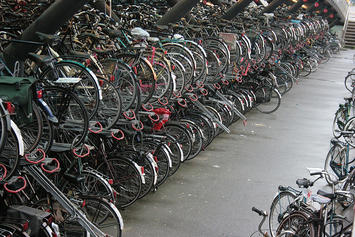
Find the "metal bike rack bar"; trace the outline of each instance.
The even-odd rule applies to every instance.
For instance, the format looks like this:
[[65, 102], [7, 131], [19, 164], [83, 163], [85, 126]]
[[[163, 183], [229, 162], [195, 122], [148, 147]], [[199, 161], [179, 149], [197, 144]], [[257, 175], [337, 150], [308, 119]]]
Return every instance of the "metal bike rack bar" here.
[[25, 170], [48, 192], [52, 195], [55, 199], [71, 215], [72, 219], [76, 221], [88, 232], [93, 236], [100, 237], [104, 237], [108, 236], [104, 233], [88, 220], [85, 214], [80, 211], [47, 177], [43, 173], [38, 167], [34, 166], [24, 166]]
[[222, 129], [227, 133], [229, 133], [231, 132], [229, 128], [224, 125], [219, 119], [215, 117], [215, 115], [208, 110], [202, 103], [197, 100], [196, 101], [192, 100], [191, 101], [192, 103], [203, 112], [204, 112], [206, 116], [207, 116]]

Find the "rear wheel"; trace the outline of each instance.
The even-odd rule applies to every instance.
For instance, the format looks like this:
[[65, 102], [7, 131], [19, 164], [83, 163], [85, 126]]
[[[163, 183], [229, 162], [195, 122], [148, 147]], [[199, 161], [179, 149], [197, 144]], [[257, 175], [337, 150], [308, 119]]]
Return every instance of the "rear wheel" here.
[[276, 234], [275, 236], [279, 236], [282, 232], [289, 231], [290, 231], [294, 234], [291, 236], [296, 236], [311, 237], [315, 236], [315, 232], [314, 227], [309, 221], [309, 217], [304, 214], [305, 213], [299, 212], [295, 212], [284, 218], [284, 220], [282, 221], [277, 229]]

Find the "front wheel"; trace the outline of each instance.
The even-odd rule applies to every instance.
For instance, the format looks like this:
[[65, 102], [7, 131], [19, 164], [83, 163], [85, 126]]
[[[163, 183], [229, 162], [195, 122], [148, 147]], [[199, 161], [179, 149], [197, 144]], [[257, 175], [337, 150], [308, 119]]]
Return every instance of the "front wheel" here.
[[270, 86], [264, 86], [259, 88], [255, 90], [256, 100], [256, 107], [260, 112], [268, 114], [271, 113], [275, 112], [279, 107], [281, 103], [281, 95], [277, 89]]
[[279, 192], [275, 198], [274, 199], [271, 205], [269, 215], [269, 229], [272, 236], [276, 236], [275, 233], [277, 227], [283, 219], [288, 212], [289, 206], [292, 202], [293, 203], [296, 198], [296, 194], [292, 192], [288, 191], [282, 191], [284, 192]]

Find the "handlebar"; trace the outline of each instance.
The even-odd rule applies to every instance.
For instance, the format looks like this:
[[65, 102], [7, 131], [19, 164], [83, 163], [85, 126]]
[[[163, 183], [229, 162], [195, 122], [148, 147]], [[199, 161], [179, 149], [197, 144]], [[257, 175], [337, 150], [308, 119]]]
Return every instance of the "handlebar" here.
[[260, 210], [255, 207], [252, 207], [252, 211], [257, 213], [258, 214], [260, 215], [258, 216], [264, 216], [265, 217], [269, 215], [265, 212], [267, 211], [264, 211]]
[[260, 210], [255, 207], [252, 207], [252, 211], [257, 213], [258, 214], [260, 215], [258, 216], [263, 216], [263, 217], [258, 227], [258, 231], [263, 235], [261, 236], [268, 236], [267, 233], [264, 233], [261, 228], [262, 228], [263, 225], [268, 215], [266, 211], [264, 211]]

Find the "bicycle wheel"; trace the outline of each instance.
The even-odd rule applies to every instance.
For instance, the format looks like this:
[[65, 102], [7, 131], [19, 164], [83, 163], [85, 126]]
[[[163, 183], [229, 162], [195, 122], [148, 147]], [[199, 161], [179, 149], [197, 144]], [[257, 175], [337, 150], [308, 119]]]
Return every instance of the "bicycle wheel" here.
[[115, 202], [115, 195], [113, 190], [107, 179], [104, 178], [103, 174], [101, 174], [97, 171], [93, 169], [88, 169], [90, 170], [83, 170], [81, 174], [83, 175], [83, 180], [80, 186], [80, 190], [83, 195], [96, 196], [94, 197], [103, 198], [111, 202]]
[[201, 152], [203, 145], [202, 131], [201, 130], [197, 125], [196, 123], [190, 120], [185, 119], [181, 119], [180, 122], [186, 125], [185, 126], [190, 132], [191, 137], [192, 135], [192, 148], [189, 157], [188, 156], [187, 160], [190, 160], [194, 158]]
[[8, 116], [6, 116], [6, 112], [4, 107], [2, 103], [2, 101], [0, 98], [0, 153], [1, 153], [6, 142], [7, 141], [8, 131], [10, 129], [8, 123], [10, 119], [10, 117]]
[[141, 191], [142, 185], [142, 181], [141, 176], [137, 167], [132, 161], [124, 158], [115, 158], [113, 157], [102, 163], [96, 168], [100, 172], [106, 174], [112, 179], [112, 188], [118, 193], [116, 196], [115, 203], [117, 207], [122, 208], [126, 207], [134, 203], [137, 199]]
[[[71, 199], [72, 203], [74, 204], [84, 213], [88, 220], [108, 236], [120, 237], [122, 233], [123, 223], [122, 218], [119, 212], [115, 206], [111, 203], [99, 198], [91, 197], [76, 197], [75, 199]], [[53, 215], [57, 217], [61, 221], [58, 221], [60, 231], [62, 236], [69, 236], [88, 237], [91, 235], [77, 222], [72, 220], [71, 216], [67, 212], [64, 208], [54, 201], [50, 201], [53, 203], [48, 204], [47, 199], [43, 199], [39, 202], [35, 204], [45, 210], [51, 210], [52, 208]]]
[[341, 131], [343, 131], [345, 123], [346, 123], [346, 110], [343, 108], [339, 108], [335, 115], [333, 122], [332, 129], [333, 136], [338, 139], [339, 138], [341, 137]]
[[353, 88], [352, 85], [353, 84], [352, 81], [355, 80], [355, 72], [351, 71], [345, 78], [344, 83], [345, 87], [348, 91], [352, 93]]
[[172, 162], [172, 165], [169, 170], [169, 176], [173, 175], [179, 168], [181, 164], [183, 157], [183, 152], [180, 145], [173, 136], [168, 135], [170, 134], [165, 134], [166, 138], [165, 144], [168, 146], [169, 150], [170, 157]]
[[33, 102], [32, 103], [32, 121], [29, 123], [19, 125], [19, 126], [25, 147], [25, 152], [27, 153], [31, 153], [38, 145], [42, 136], [43, 132], [43, 121], [41, 113], [37, 105]]
[[[148, 194], [154, 187], [155, 183], [156, 185], [157, 177], [157, 173], [156, 168], [158, 168], [157, 164], [156, 163], [153, 158], [149, 159], [148, 157], [144, 156], [140, 158], [144, 160], [139, 164], [142, 165], [144, 168], [144, 172], [145, 182], [146, 183], [142, 184], [142, 188], [138, 198], [142, 198]], [[142, 163], [143, 161], [143, 165]]]
[[[18, 129], [13, 126], [10, 127], [12, 127], [10, 131], [8, 131], [7, 139], [2, 150], [0, 154], [0, 164], [4, 166], [5, 166], [7, 174], [5, 178], [4, 175], [5, 171], [2, 166], [1, 168], [0, 166], [0, 176], [3, 182], [9, 179], [14, 173], [17, 169], [19, 163], [20, 157], [24, 154], [20, 154], [21, 152], [21, 147], [22, 139]], [[17, 129], [17, 131], [14, 130]]]
[[157, 76], [156, 78], [157, 78], [155, 83], [154, 92], [150, 101], [154, 102], [158, 99], [162, 99], [160, 98], [165, 97], [168, 99], [170, 98], [172, 90], [170, 67], [165, 61], [167, 59], [161, 58], [156, 58], [154, 64], [153, 62], [153, 67], [155, 71]]
[[267, 114], [275, 112], [280, 106], [281, 102], [281, 95], [277, 89], [270, 86], [263, 86], [258, 88], [257, 88], [255, 92], [256, 98], [256, 109], [261, 112]]
[[[91, 119], [97, 111], [99, 105], [100, 95], [100, 87], [97, 80], [96, 76], [87, 68], [83, 65], [79, 63], [72, 61], [63, 61], [65, 60], [55, 63], [53, 68], [51, 67], [46, 68], [40, 76], [40, 80], [48, 80], [54, 82], [60, 79], [68, 79], [77, 78], [81, 80], [74, 85], [74, 93], [80, 100], [83, 103], [88, 114], [88, 118]], [[68, 88], [71, 84], [63, 84], [65, 83], [59, 85]]]
[[43, 89], [43, 99], [47, 104], [57, 118], [59, 123], [53, 123], [53, 127], [55, 131], [55, 136], [56, 142], [68, 143], [74, 146], [78, 146], [84, 141], [87, 136], [88, 132], [88, 125], [89, 125], [87, 112], [84, 105], [78, 97], [67, 89], [59, 87], [51, 87]]
[[355, 117], [351, 117], [346, 123], [344, 127], [344, 131], [348, 132], [350, 133], [343, 136], [345, 140], [350, 146], [355, 147]]
[[300, 69], [299, 75], [303, 77], [306, 77], [311, 74], [312, 70], [312, 66], [310, 62], [309, 63], [308, 59], [304, 59], [303, 61], [303, 65], [302, 69]]
[[206, 116], [198, 112], [194, 112], [196, 113], [191, 113], [187, 115], [187, 117], [188, 119], [193, 121], [201, 128], [203, 141], [203, 145], [202, 149], [204, 149], [211, 143], [214, 138], [216, 134], [215, 128], [213, 122]]
[[121, 97], [122, 101], [122, 111], [126, 111], [130, 109], [134, 105], [136, 101], [136, 97], [139, 95], [138, 92], [139, 89], [136, 82], [136, 75], [128, 65], [118, 60], [107, 60], [106, 62], [102, 62], [105, 68], [105, 72], [108, 76], [115, 87], [118, 91]]
[[52, 123], [49, 121], [47, 117], [48, 115], [40, 108], [42, 119], [43, 124], [42, 135], [39, 142], [38, 147], [39, 148], [41, 149], [47, 154], [51, 147], [53, 143], [54, 131]]
[[276, 230], [279, 225], [289, 210], [288, 209], [289, 205], [295, 200], [296, 196], [296, 194], [292, 192], [286, 191], [282, 191], [284, 192], [279, 192], [275, 198], [274, 198], [270, 207], [269, 218], [269, 230], [272, 236], [276, 236]]
[[[98, 125], [98, 121], [101, 125], [103, 130], [107, 130], [116, 124], [122, 111], [122, 103], [121, 96], [112, 83], [104, 79], [99, 80], [102, 92], [104, 96], [101, 101], [100, 99], [99, 106], [97, 112], [90, 121], [97, 122], [93, 126]], [[92, 126], [89, 127], [94, 131], [98, 129]]]
[[151, 62], [146, 58], [138, 56], [139, 55], [129, 54], [121, 54], [116, 56], [132, 68], [136, 76], [135, 80], [137, 81], [140, 88], [140, 94], [142, 103], [147, 103], [151, 98], [154, 92], [154, 90], [156, 83], [157, 76], [155, 72]]
[[156, 163], [158, 167], [157, 175], [157, 179], [156, 186], [159, 186], [165, 182], [168, 177], [170, 169], [170, 166], [172, 166], [172, 162], [169, 153], [165, 147], [163, 141], [144, 140], [142, 145], [140, 146], [146, 151], [144, 152], [149, 152], [154, 155], [153, 156]]
[[347, 154], [347, 148], [339, 144], [334, 144], [330, 149], [326, 157], [324, 168], [329, 174], [333, 174], [335, 175], [341, 180], [347, 177], [348, 173], [348, 164], [346, 160]]
[[294, 212], [288, 216], [284, 218], [277, 229], [276, 234], [275, 236], [279, 236], [282, 232], [287, 231], [292, 231], [293, 235], [294, 236], [311, 237], [315, 236], [315, 232], [313, 224], [310, 222], [309, 218], [305, 213], [301, 212]]
[[[355, 169], [353, 170], [352, 170], [348, 177], [349, 177], [344, 184], [342, 188], [343, 191], [352, 191], [352, 193], [355, 189]], [[338, 200], [342, 207], [345, 209], [351, 206], [354, 202], [353, 197], [351, 196], [345, 196], [347, 197], [343, 197]]]
[[181, 148], [183, 152], [184, 160], [188, 159], [192, 149], [192, 140], [191, 136], [187, 130], [182, 126], [181, 125], [168, 123], [164, 125], [164, 131], [168, 134], [174, 137], [176, 140], [181, 146]]
[[175, 86], [176, 87], [172, 89], [175, 90], [172, 92], [182, 93], [185, 89], [186, 84], [185, 81], [185, 69], [181, 62], [172, 57], [169, 58], [172, 66], [172, 79]]

